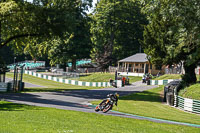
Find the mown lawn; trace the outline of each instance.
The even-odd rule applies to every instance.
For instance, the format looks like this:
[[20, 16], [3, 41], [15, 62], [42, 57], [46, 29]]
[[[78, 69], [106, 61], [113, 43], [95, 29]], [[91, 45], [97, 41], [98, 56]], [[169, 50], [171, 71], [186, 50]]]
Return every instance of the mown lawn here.
[[190, 127], [186, 126], [174, 125], [160, 123], [156, 123], [144, 120], [139, 120], [110, 116], [106, 116], [98, 114], [63, 110], [50, 108], [37, 107], [33, 106], [23, 105], [16, 104], [3, 101], [0, 101], [0, 132], [5, 133], [64, 133], [121, 133], [175, 133], [173, 132], [180, 133], [199, 133], [199, 128]]
[[[79, 86], [67, 84], [62, 83], [49, 80], [35, 77], [30, 75], [24, 74], [23, 77], [23, 82], [26, 82], [34, 84], [44, 86], [40, 88], [25, 88], [25, 91], [59, 91], [66, 90], [81, 89], [94, 89], [99, 87], [95, 87]], [[11, 78], [13, 78], [13, 73], [8, 73], [7, 72], [6, 77]]]
[[[137, 115], [150, 117], [163, 119], [168, 120], [183, 122], [189, 123], [200, 124], [200, 115], [188, 113], [167, 105], [166, 104], [161, 102], [162, 101], [161, 97], [161, 93], [163, 90], [163, 86], [159, 86], [161, 87], [156, 88], [146, 91], [139, 93], [132, 94], [128, 96], [121, 97], [119, 98], [118, 111], [128, 113]], [[101, 101], [96, 101], [92, 103], [95, 104], [97, 104]], [[116, 110], [116, 107], [113, 108]]]
[[[109, 82], [110, 79], [114, 79], [113, 80], [115, 79], [115, 74], [113, 73], [91, 73], [93, 74], [83, 75], [85, 76], [79, 76], [81, 77], [77, 80], [83, 81], [94, 82]], [[136, 77], [130, 76], [128, 77], [130, 82], [131, 83], [142, 80], [142, 77]]]
[[161, 80], [174, 79], [181, 79], [181, 75], [179, 74], [167, 74], [163, 75], [159, 77], [156, 77], [152, 80]]
[[180, 90], [179, 95], [183, 97], [193, 99], [200, 100], [200, 83], [198, 83], [193, 85], [192, 85], [182, 90]]

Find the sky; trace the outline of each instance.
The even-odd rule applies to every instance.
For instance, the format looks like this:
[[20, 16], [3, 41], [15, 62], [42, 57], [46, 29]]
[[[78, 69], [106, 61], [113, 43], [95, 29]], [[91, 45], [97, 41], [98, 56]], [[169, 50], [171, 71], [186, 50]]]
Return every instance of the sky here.
[[[93, 0], [93, 7], [94, 9], [96, 2], [97, 4], [97, 0]], [[89, 13], [93, 11], [91, 10], [90, 8]]]
[[[96, 2], [97, 4], [97, 0], [93, 0], [93, 8]], [[32, 2], [34, 0], [27, 0], [28, 2]]]

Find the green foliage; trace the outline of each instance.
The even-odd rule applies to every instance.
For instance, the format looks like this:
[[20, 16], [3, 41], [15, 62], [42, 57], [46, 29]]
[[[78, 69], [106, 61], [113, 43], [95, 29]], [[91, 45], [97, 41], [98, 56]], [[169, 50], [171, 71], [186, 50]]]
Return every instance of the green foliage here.
[[[59, 46], [59, 51], [57, 45], [60, 43], [64, 43], [67, 41], [67, 45], [71, 47], [64, 51], [69, 55], [74, 56], [81, 55], [74, 58], [84, 58], [83, 55], [85, 55], [88, 57], [89, 50], [90, 40], [88, 36], [89, 28], [87, 22], [87, 17], [85, 12], [91, 4], [93, 2], [90, 0], [83, 0], [85, 1], [77, 0], [50, 0], [46, 1], [42, 0], [33, 0], [33, 2], [20, 1], [16, 0], [6, 0], [0, 2], [0, 48], [6, 45], [11, 45], [13, 49], [14, 49], [20, 53], [30, 54], [34, 60], [38, 59], [41, 55], [49, 56], [51, 63], [54, 64], [59, 62], [63, 62], [63, 59], [57, 59], [63, 56], [62, 52], [63, 45]], [[81, 45], [83, 47], [87, 47], [87, 49], [80, 49]], [[55, 43], [56, 46], [51, 46]], [[49, 54], [48, 51], [52, 51]], [[69, 39], [71, 40], [69, 44]], [[73, 38], [70, 37], [73, 35]], [[69, 52], [74, 51], [71, 53]]]
[[153, 64], [160, 64], [171, 65], [175, 63], [179, 63], [184, 60], [184, 66], [186, 74], [184, 75], [183, 80], [188, 84], [196, 82], [196, 78], [194, 70], [198, 63], [200, 58], [199, 54], [200, 48], [200, 39], [199, 35], [200, 31], [200, 13], [199, 15], [200, 9], [198, 5], [200, 4], [198, 0], [178, 0], [174, 1], [168, 0], [154, 0], [156, 1], [151, 1], [144, 3], [143, 12], [148, 16], [149, 24], [145, 27], [144, 36], [144, 40], [143, 45], [145, 53], [149, 55]]
[[[65, 28], [65, 33], [61, 36], [56, 36], [46, 43], [37, 44], [36, 48], [40, 51], [41, 54], [46, 54], [50, 60], [50, 64], [52, 65], [57, 64], [64, 64], [66, 67], [66, 63], [72, 61], [73, 66], [77, 59], [88, 58], [91, 48], [90, 34], [89, 31], [90, 28], [88, 24], [89, 19], [87, 16], [86, 11], [87, 7], [91, 5], [91, 0], [87, 0], [83, 1], [78, 0], [78, 1], [74, 3], [73, 7], [70, 7], [74, 10], [68, 12], [68, 8], [69, 8], [65, 7], [66, 11], [66, 15], [65, 17], [61, 19], [67, 20], [69, 15], [71, 17], [72, 21], [72, 23], [63, 23], [63, 25], [65, 25], [70, 28], [61, 27], [63, 28], [61, 29]], [[66, 4], [70, 2], [66, 2], [62, 1]]]
[[95, 9], [93, 14], [91, 16], [92, 20], [91, 25], [91, 29], [92, 37], [91, 39], [93, 43], [93, 49], [91, 55], [94, 60], [98, 63], [98, 65], [105, 69], [111, 64], [115, 64], [118, 60], [139, 52], [140, 42], [139, 44], [139, 39], [143, 40], [142, 39], [143, 26], [142, 25], [146, 23], [145, 17], [141, 14], [140, 9], [140, 5], [137, 1], [127, 0], [122, 1], [120, 0], [101, 0], [97, 5]]

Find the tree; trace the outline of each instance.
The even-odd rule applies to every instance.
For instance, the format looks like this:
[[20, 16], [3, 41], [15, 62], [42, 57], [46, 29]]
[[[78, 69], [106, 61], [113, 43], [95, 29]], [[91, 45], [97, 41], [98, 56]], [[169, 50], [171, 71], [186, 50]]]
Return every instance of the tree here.
[[4, 0], [0, 2], [0, 48], [5, 47], [3, 46], [10, 45], [14, 49], [23, 52], [23, 50], [29, 43], [29, 49], [32, 45], [34, 46], [38, 43], [48, 43], [52, 38], [56, 38], [56, 36], [62, 37], [67, 32], [72, 31], [73, 27], [73, 23], [75, 19], [73, 14], [75, 13], [77, 2], [77, 0], [50, 0], [46, 1], [42, 0], [35, 0], [31, 3], [23, 0]]
[[179, 63], [184, 60], [184, 64], [185, 73], [182, 78], [184, 82], [188, 85], [196, 82], [195, 68], [199, 62], [200, 58], [199, 51], [200, 53], [200, 35], [199, 37], [200, 29], [200, 13], [199, 15], [200, 9], [200, 1], [196, 0], [178, 0], [174, 1], [168, 0], [156, 0], [145, 3], [144, 11], [148, 17], [149, 23], [145, 28], [144, 35], [144, 45], [143, 43], [144, 50], [151, 58], [152, 63], [156, 64], [160, 64], [171, 65], [175, 63]]
[[74, 11], [70, 13], [73, 18], [73, 23], [68, 26], [74, 27], [69, 30], [62, 36], [57, 36], [47, 43], [36, 44], [36, 48], [38, 48], [41, 53], [46, 53], [51, 61], [50, 62], [52, 65], [57, 64], [63, 64], [63, 67], [66, 68], [66, 63], [68, 62], [72, 62], [72, 69], [75, 70], [76, 68], [76, 60], [84, 58], [89, 58], [89, 56], [91, 48], [90, 34], [89, 30], [90, 28], [88, 23], [89, 19], [86, 13], [88, 6], [91, 6], [91, 0], [84, 0], [86, 1], [77, 0], [76, 2], [76, 6], [74, 6]]
[[145, 16], [141, 14], [140, 9], [141, 8], [139, 2], [131, 0], [101, 0], [97, 5], [94, 11], [93, 15], [91, 15], [92, 20], [91, 25], [91, 32], [92, 36], [93, 48], [91, 56], [92, 56], [93, 60], [95, 60], [102, 69], [106, 69], [109, 65], [114, 64], [118, 61], [117, 60], [121, 59], [136, 53], [139, 52], [140, 47], [140, 43], [139, 40], [142, 40], [143, 27], [142, 25], [146, 23]]

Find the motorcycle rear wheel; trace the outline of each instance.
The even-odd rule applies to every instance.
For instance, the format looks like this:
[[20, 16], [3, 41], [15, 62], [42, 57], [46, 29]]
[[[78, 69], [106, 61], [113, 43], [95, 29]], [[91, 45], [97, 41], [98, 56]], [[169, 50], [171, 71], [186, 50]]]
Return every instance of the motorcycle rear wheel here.
[[101, 110], [102, 112], [102, 110], [106, 104], [106, 100], [103, 100], [101, 104], [100, 102], [100, 104], [96, 106], [95, 111], [97, 112]]
[[107, 113], [111, 108], [112, 110], [112, 105], [110, 105], [106, 106], [103, 110], [103, 113]]

